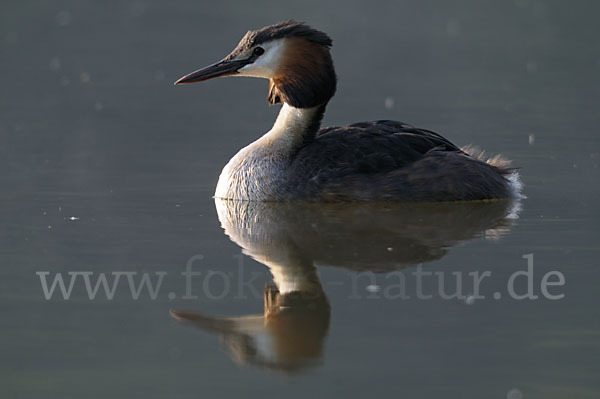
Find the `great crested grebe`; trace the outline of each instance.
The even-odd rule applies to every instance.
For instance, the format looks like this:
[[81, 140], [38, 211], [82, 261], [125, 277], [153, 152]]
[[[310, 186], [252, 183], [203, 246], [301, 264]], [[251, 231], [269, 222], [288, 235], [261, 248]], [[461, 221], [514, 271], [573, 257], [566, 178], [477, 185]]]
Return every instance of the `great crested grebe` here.
[[508, 166], [508, 162], [499, 157], [487, 159], [459, 148], [439, 134], [396, 121], [384, 120], [357, 123], [344, 127], [319, 128], [327, 104], [336, 91], [336, 76], [330, 52], [332, 42], [328, 35], [304, 24], [289, 20], [246, 33], [234, 50], [221, 61], [182, 77], [175, 84], [193, 83], [223, 76], [249, 76], [269, 79], [268, 103], [284, 103], [272, 129], [257, 140], [239, 151], [222, 170], [214, 197], [226, 199], [261, 201], [360, 201], [368, 200], [401, 201], [445, 201], [507, 198], [519, 196], [520, 184], [517, 172]]

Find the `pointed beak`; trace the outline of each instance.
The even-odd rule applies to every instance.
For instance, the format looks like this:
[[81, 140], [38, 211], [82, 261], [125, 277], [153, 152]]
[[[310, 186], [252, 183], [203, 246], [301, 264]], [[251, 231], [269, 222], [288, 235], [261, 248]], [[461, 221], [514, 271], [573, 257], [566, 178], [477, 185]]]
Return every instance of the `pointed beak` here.
[[179, 79], [174, 83], [175, 85], [199, 82], [218, 77], [230, 76], [237, 74], [239, 69], [253, 61], [252, 59], [245, 59], [243, 60], [235, 60], [229, 61], [223, 60], [214, 64], [201, 69], [184, 76]]

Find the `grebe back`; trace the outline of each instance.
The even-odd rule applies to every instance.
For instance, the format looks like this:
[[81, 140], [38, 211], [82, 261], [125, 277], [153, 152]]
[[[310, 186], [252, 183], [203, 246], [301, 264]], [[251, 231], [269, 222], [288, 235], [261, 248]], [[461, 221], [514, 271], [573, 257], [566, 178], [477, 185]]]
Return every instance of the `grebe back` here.
[[272, 129], [257, 140], [239, 151], [222, 170], [214, 196], [223, 199], [266, 201], [443, 201], [498, 199], [518, 196], [520, 189], [519, 176], [506, 160], [499, 157], [486, 159], [470, 150], [459, 148], [439, 134], [396, 121], [384, 120], [357, 123], [343, 127], [319, 128], [327, 104], [335, 93], [337, 80], [329, 50], [332, 42], [328, 35], [304, 24], [290, 20], [247, 33], [233, 51], [221, 61], [180, 78], [175, 84], [193, 83], [223, 76], [249, 76], [269, 79], [268, 103], [272, 104], [284, 103]]

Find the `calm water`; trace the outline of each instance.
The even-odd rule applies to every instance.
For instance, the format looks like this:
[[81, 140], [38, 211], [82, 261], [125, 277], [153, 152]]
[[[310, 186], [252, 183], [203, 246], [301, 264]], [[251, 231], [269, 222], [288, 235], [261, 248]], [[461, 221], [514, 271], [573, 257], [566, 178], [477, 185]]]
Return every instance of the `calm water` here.
[[[190, 398], [203, 397], [356, 397], [385, 396], [463, 398], [594, 398], [600, 396], [600, 324], [598, 306], [599, 162], [600, 53], [597, 2], [521, 1], [496, 2], [310, 2], [148, 2], [3, 2], [0, 8], [0, 148], [1, 172], [0, 245], [0, 385], [6, 397]], [[511, 158], [521, 171], [527, 197], [520, 204], [388, 205], [337, 207], [246, 207], [214, 202], [211, 197], [221, 168], [234, 152], [269, 129], [278, 109], [266, 107], [266, 81], [228, 78], [184, 87], [171, 86], [177, 77], [225, 56], [246, 30], [291, 17], [306, 21], [328, 32], [334, 39], [333, 54], [340, 80], [338, 93], [328, 108], [325, 125], [381, 118], [397, 119], [440, 132], [461, 146], [470, 143]], [[101, 291], [90, 301], [80, 274], [67, 301], [57, 292], [46, 301], [38, 272], [49, 272], [48, 282], [61, 272], [68, 284], [69, 272], [93, 272], [92, 286], [99, 273], [128, 272], [137, 281], [147, 272], [153, 282], [165, 275], [155, 300], [145, 289], [135, 301], [123, 273], [112, 301]], [[533, 288], [538, 300], [510, 299], [506, 283], [514, 272], [527, 270], [526, 254], [533, 254]], [[447, 292], [453, 291], [455, 273], [462, 272], [465, 298], [446, 300], [440, 296], [436, 277], [425, 277], [421, 289], [432, 299], [417, 299], [414, 272], [444, 272]], [[561, 300], [544, 299], [539, 288], [544, 274], [561, 271], [566, 284], [549, 288], [551, 294], [565, 294]], [[475, 299], [470, 272], [492, 272], [479, 289], [486, 299]], [[194, 272], [192, 292], [186, 292], [184, 273], [189, 262]], [[404, 275], [407, 299], [390, 297]], [[523, 275], [515, 280], [518, 294], [528, 290]], [[291, 286], [301, 294], [284, 295]]]

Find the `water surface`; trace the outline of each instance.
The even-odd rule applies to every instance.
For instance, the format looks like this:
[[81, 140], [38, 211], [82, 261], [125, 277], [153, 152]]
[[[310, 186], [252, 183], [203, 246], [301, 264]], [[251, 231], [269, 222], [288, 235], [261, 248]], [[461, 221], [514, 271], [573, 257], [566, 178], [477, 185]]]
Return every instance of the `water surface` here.
[[[596, 3], [547, 1], [385, 2], [221, 3], [136, 1], [107, 4], [79, 0], [56, 3], [8, 1], [0, 5], [0, 129], [2, 165], [0, 199], [1, 386], [9, 397], [214, 397], [317, 396], [502, 397], [519, 398], [598, 397], [599, 329], [597, 298], [599, 163], [598, 116], [600, 59]], [[373, 119], [396, 119], [439, 132], [459, 145], [472, 143], [493, 153], [502, 153], [520, 167], [526, 195], [517, 218], [501, 204], [416, 207], [256, 209], [216, 209], [212, 195], [220, 169], [237, 150], [269, 129], [278, 109], [266, 107], [267, 82], [248, 79], [227, 79], [174, 88], [173, 80], [228, 53], [246, 30], [291, 17], [327, 31], [334, 39], [333, 55], [340, 80], [338, 93], [329, 106], [324, 123], [330, 125]], [[81, 282], [75, 285], [70, 299], [45, 299], [38, 272], [61, 273], [75, 272], [112, 273], [166, 273], [155, 300], [146, 293], [133, 300], [124, 274], [112, 301], [101, 293], [90, 301]], [[418, 299], [412, 273], [418, 270], [445, 275], [492, 272], [480, 289], [486, 299], [470, 299], [472, 284], [465, 284], [465, 299], [444, 300], [438, 293], [436, 280], [424, 280], [422, 291], [434, 294], [431, 299]], [[511, 300], [506, 287], [511, 274], [527, 268], [526, 254], [533, 254], [535, 300]], [[541, 297], [541, 278], [550, 271], [561, 271], [566, 283], [549, 291], [566, 295], [557, 301]], [[408, 299], [383, 297], [395, 271], [405, 274]], [[281, 297], [272, 284], [279, 282], [307, 287], [307, 297]], [[201, 275], [194, 278], [193, 299], [187, 299], [184, 272], [189, 261]], [[276, 317], [265, 324], [265, 302]], [[172, 311], [186, 312], [188, 322], [173, 317]], [[230, 230], [222, 230], [223, 215], [229, 215]], [[515, 289], [521, 293], [528, 288], [521, 279]], [[302, 311], [286, 313], [286, 306]]]

